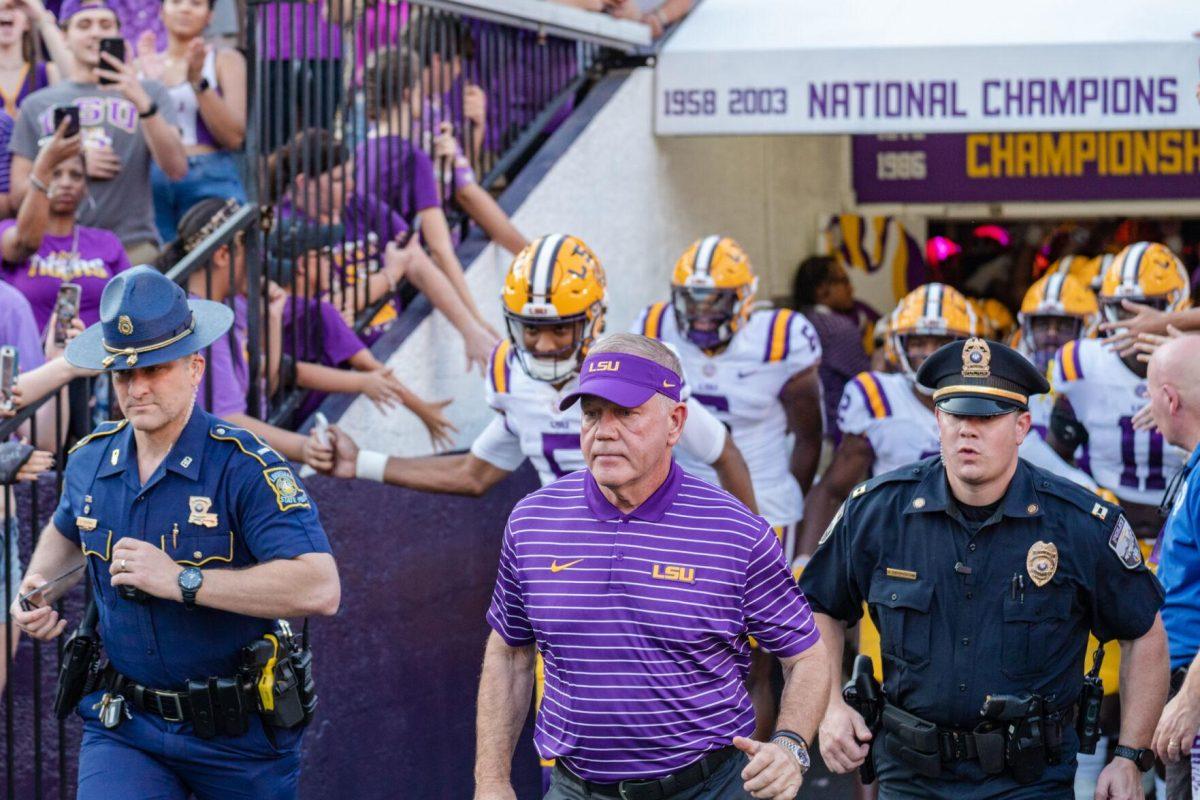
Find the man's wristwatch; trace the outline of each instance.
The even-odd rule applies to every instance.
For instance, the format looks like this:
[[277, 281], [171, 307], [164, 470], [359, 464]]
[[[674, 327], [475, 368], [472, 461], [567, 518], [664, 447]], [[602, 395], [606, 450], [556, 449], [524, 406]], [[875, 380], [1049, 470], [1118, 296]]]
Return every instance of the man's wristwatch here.
[[1126, 758], [1134, 762], [1140, 772], [1145, 773], [1149, 771], [1154, 767], [1155, 761], [1155, 755], [1153, 750], [1145, 748], [1137, 749], [1121, 745], [1117, 745], [1113, 752], [1114, 757]]
[[799, 734], [786, 730], [775, 731], [769, 742], [782, 747], [794, 756], [799, 762], [802, 775], [807, 773], [811, 765], [807, 741]]
[[201, 587], [203, 582], [203, 573], [198, 567], [189, 567], [182, 570], [178, 577], [178, 584], [181, 590], [183, 603], [186, 608], [191, 609], [195, 607], [196, 594]]

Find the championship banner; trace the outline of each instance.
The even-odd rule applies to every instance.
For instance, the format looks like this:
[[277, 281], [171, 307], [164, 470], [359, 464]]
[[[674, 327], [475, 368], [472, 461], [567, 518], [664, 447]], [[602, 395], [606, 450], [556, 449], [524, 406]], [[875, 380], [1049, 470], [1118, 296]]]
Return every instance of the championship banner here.
[[1200, 106], [1195, 97], [1200, 42], [1158, 42], [1144, 47], [1089, 44], [1022, 45], [973, 47], [829, 48], [754, 50], [708, 48], [693, 38], [669, 43], [656, 61], [655, 130], [660, 135], [935, 133], [939, 132], [1153, 130], [1200, 128]]
[[858, 203], [919, 203], [1200, 198], [1200, 130], [1094, 131], [853, 136], [853, 183]]

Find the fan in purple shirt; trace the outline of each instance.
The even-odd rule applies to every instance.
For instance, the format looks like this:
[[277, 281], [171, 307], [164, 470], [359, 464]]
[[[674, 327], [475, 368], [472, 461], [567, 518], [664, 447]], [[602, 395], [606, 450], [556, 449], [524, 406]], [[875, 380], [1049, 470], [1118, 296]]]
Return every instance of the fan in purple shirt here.
[[98, 321], [100, 296], [107, 281], [131, 266], [119, 239], [109, 231], [78, 225], [75, 220], [77, 210], [87, 196], [87, 180], [78, 136], [67, 139], [57, 134], [39, 152], [31, 170], [31, 176], [43, 184], [48, 191], [29, 191], [24, 197], [16, 219], [0, 221], [0, 277], [20, 290], [30, 302], [39, 331], [45, 332], [55, 307], [59, 287], [66, 281], [80, 285], [79, 315], [87, 326]]
[[[468, 363], [478, 363], [483, 369], [498, 337], [486, 328], [470, 294], [462, 295], [419, 245], [417, 237], [408, 237], [407, 245], [399, 243], [408, 229], [403, 219], [383, 201], [356, 195], [353, 162], [344, 146], [325, 130], [309, 129], [272, 154], [268, 162], [268, 183], [277, 205], [278, 217], [293, 228], [309, 225], [343, 225], [343, 241], [331, 249], [331, 273], [319, 277], [320, 289], [342, 311], [352, 310], [356, 317], [376, 304], [394, 297], [400, 280], [408, 280], [442, 312], [463, 336]], [[384, 304], [360, 333], [368, 344], [377, 339], [396, 317], [398, 300]]]

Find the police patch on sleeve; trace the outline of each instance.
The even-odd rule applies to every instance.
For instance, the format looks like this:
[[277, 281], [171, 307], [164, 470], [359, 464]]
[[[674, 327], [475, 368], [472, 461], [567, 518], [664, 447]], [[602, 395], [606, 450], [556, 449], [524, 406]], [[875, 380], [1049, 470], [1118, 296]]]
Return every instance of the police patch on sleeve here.
[[1109, 546], [1116, 554], [1126, 569], [1136, 569], [1142, 562], [1142, 556], [1136, 535], [1122, 513], [1119, 517], [1115, 527], [1109, 538]]
[[818, 543], [818, 546], [823, 545], [831, 536], [843, 515], [845, 504], [844, 502], [839, 507], [834, 517], [822, 535]]
[[310, 508], [309, 497], [300, 487], [290, 468], [286, 466], [277, 466], [265, 470], [263, 474], [275, 495], [280, 511], [286, 511], [292, 508]]

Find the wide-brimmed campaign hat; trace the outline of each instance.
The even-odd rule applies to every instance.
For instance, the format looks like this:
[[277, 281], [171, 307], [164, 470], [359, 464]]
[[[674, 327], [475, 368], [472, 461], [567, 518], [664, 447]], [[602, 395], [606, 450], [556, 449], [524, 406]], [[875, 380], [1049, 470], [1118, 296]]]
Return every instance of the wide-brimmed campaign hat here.
[[920, 385], [933, 390], [933, 399], [939, 409], [958, 416], [993, 416], [1028, 409], [1029, 396], [1048, 392], [1050, 387], [1044, 375], [1027, 359], [1017, 351], [1001, 343], [974, 337], [945, 344], [927, 358], [917, 372], [916, 379]]
[[78, 367], [94, 370], [125, 370], [162, 364], [199, 351], [211, 344], [228, 331], [233, 321], [233, 311], [219, 302], [188, 298], [180, 286], [152, 267], [141, 265], [120, 273], [105, 286], [100, 303], [100, 322], [91, 326], [69, 343], [64, 354], [67, 361]]
[[651, 360], [627, 353], [605, 352], [588, 356], [581, 366], [578, 387], [560, 401], [560, 410], [566, 410], [584, 395], [595, 395], [625, 408], [635, 408], [646, 402], [657, 392], [676, 402], [681, 402], [682, 380], [675, 372]]

